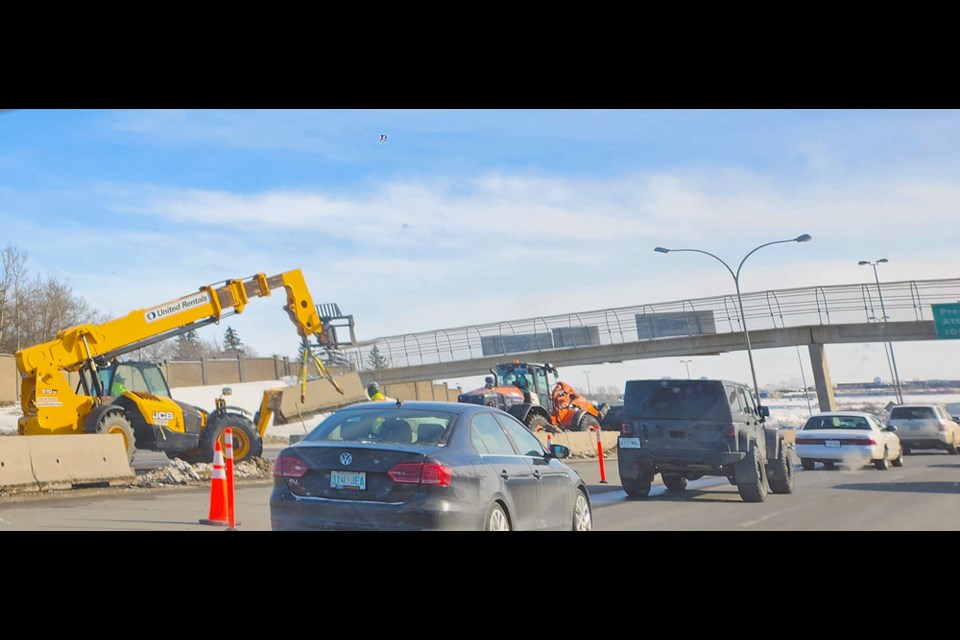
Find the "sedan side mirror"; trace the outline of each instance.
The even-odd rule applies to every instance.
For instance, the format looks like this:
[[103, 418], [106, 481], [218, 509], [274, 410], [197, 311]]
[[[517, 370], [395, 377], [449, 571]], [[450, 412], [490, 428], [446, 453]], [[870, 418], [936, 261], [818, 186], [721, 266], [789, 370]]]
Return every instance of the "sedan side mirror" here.
[[552, 443], [550, 448], [549, 457], [552, 457], [560, 459], [567, 458], [570, 456], [570, 450], [567, 446], [560, 444]]
[[892, 432], [897, 432], [898, 430], [896, 426], [894, 425], [888, 425], [885, 429], [885, 431]]

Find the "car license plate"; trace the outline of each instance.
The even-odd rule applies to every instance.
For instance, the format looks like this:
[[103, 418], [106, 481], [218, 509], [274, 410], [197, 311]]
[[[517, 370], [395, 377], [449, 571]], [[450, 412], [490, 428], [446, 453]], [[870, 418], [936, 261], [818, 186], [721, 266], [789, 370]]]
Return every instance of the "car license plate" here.
[[829, 448], [839, 448], [840, 446], [840, 441], [838, 440], [825, 440], [824, 445]]
[[637, 449], [641, 448], [640, 437], [634, 438], [619, 438], [619, 448], [626, 449]]
[[331, 471], [330, 482], [331, 488], [357, 490], [366, 490], [366, 477], [365, 472], [339, 471], [335, 470]]

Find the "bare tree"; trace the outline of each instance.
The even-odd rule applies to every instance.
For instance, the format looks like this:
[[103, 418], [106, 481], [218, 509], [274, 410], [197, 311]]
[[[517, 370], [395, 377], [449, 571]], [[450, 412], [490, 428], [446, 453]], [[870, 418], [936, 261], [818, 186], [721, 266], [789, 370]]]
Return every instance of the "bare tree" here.
[[205, 348], [195, 329], [189, 331], [180, 335], [175, 339], [173, 349], [173, 359], [181, 361], [199, 361], [205, 354]]
[[101, 314], [91, 311], [84, 300], [74, 295], [71, 287], [62, 281], [50, 276], [44, 279], [37, 275], [33, 279], [24, 281], [15, 291], [15, 309], [21, 310], [16, 325], [16, 332], [20, 344], [19, 348], [53, 340], [61, 330], [86, 323], [98, 323], [102, 321]]
[[596, 402], [605, 402], [612, 405], [621, 404], [620, 396], [622, 395], [622, 388], [610, 386], [598, 386], [594, 391], [592, 399]]
[[17, 351], [18, 343], [16, 336], [16, 302], [17, 292], [26, 274], [27, 254], [9, 243], [0, 253], [0, 260], [2, 260], [2, 272], [0, 272], [0, 351], [10, 352]]
[[0, 253], [0, 340], [0, 352], [11, 353], [26, 347], [52, 340], [62, 330], [81, 324], [102, 322], [105, 318], [99, 313], [91, 310], [84, 299], [74, 294], [70, 285], [64, 281], [48, 275], [45, 279], [38, 276], [30, 277], [27, 268], [28, 254], [9, 243]]
[[157, 364], [161, 364], [165, 361], [174, 359], [175, 346], [172, 341], [167, 340], [135, 350], [131, 355], [133, 359]]

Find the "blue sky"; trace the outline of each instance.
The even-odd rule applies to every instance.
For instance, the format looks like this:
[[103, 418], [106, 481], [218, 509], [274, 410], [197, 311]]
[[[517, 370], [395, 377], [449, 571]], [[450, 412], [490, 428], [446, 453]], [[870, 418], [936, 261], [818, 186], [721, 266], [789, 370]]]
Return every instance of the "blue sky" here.
[[[810, 233], [812, 242], [757, 252], [744, 267], [740, 286], [747, 291], [871, 281], [873, 273], [856, 262], [887, 257], [880, 279], [897, 281], [959, 275], [960, 110], [483, 110], [16, 110], [0, 113], [0, 241], [28, 252], [30, 272], [63, 278], [94, 307], [113, 317], [189, 294], [202, 285], [256, 273], [303, 269], [316, 302], [335, 302], [355, 316], [358, 339], [513, 319], [716, 295], [733, 290], [731, 275], [707, 258], [656, 255], [653, 246], [696, 247], [735, 263], [759, 243]], [[260, 355], [295, 354], [298, 342], [294, 329], [268, 298], [226, 321]], [[896, 345], [900, 378], [959, 377], [957, 340]], [[560, 371], [575, 385], [611, 386], [633, 377], [686, 376], [685, 364], [676, 358]], [[882, 344], [827, 347], [833, 382], [861, 381], [890, 375]], [[756, 352], [759, 384], [800, 383], [800, 365], [795, 349]], [[750, 379], [746, 354], [693, 358], [691, 374]], [[223, 327], [211, 327], [201, 337], [222, 340]]]

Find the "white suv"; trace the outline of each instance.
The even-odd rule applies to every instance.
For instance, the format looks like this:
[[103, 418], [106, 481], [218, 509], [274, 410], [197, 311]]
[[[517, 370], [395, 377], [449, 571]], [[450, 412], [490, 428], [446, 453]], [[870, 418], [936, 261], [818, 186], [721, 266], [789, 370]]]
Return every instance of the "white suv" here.
[[945, 449], [948, 453], [956, 455], [960, 450], [960, 424], [954, 421], [944, 405], [940, 403], [919, 403], [899, 405], [891, 408], [887, 421], [889, 425], [896, 426], [905, 454], [914, 449]]

